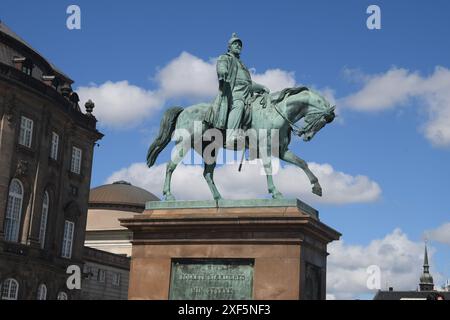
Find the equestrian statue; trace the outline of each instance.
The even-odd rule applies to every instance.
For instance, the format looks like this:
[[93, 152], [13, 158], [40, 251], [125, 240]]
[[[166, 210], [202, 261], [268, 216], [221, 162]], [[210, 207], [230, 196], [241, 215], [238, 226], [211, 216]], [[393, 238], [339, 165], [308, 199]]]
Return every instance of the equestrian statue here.
[[[284, 198], [274, 185], [272, 174], [272, 157], [276, 157], [301, 168], [307, 176], [312, 186], [312, 193], [322, 197], [322, 189], [317, 178], [311, 171], [305, 161], [294, 154], [289, 148], [292, 134], [303, 138], [305, 142], [310, 141], [318, 131], [335, 119], [335, 108], [320, 93], [303, 86], [283, 89], [279, 92], [272, 93], [264, 86], [252, 81], [250, 73], [241, 60], [242, 40], [234, 33], [228, 43], [228, 52], [217, 59], [217, 72], [219, 83], [219, 93], [212, 103], [201, 103], [186, 108], [174, 107], [167, 109], [162, 119], [158, 136], [149, 148], [147, 155], [147, 166], [152, 167], [161, 151], [168, 145], [171, 140], [175, 140], [175, 151], [171, 159], [167, 164], [163, 193], [165, 200], [176, 200], [171, 192], [171, 180], [173, 172], [189, 151], [193, 149], [204, 158], [204, 176], [215, 200], [223, 199], [214, 182], [214, 172], [219, 148], [242, 150], [244, 158], [247, 149], [252, 159], [261, 159], [267, 179], [268, 191], [274, 199]], [[304, 125], [300, 128], [295, 124], [302, 119]]]

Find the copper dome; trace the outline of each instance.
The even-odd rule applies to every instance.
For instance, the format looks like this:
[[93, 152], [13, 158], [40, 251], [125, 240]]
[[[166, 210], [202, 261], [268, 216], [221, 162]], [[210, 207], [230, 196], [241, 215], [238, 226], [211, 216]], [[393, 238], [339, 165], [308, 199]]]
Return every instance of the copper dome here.
[[99, 186], [90, 190], [89, 203], [89, 208], [104, 209], [120, 209], [126, 211], [135, 211], [142, 212], [145, 207], [145, 203], [149, 201], [159, 201], [160, 199], [153, 194], [141, 188], [134, 186], [127, 182], [123, 181], [119, 181], [112, 184]]

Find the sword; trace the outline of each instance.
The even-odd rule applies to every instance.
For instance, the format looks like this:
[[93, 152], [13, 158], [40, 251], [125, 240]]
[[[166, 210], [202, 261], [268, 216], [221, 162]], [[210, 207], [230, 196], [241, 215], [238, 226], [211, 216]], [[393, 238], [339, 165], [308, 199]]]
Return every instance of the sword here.
[[242, 172], [241, 171], [243, 165], [243, 163], [245, 156], [245, 148], [244, 148], [241, 159], [239, 167], [238, 172]]

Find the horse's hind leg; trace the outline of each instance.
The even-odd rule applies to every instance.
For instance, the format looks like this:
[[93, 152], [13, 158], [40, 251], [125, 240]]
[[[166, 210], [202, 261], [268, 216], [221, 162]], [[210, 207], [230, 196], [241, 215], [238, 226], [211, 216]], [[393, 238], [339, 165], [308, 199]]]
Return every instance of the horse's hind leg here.
[[322, 196], [322, 189], [319, 183], [318, 179], [311, 171], [308, 167], [307, 163], [302, 159], [297, 156], [289, 150], [286, 150], [280, 157], [280, 159], [295, 165], [301, 168], [305, 173], [313, 186], [312, 191], [315, 195]]
[[182, 143], [178, 141], [179, 142], [176, 142], [175, 148], [177, 148], [177, 151], [173, 153], [173, 156], [171, 160], [167, 163], [166, 171], [165, 184], [164, 182], [163, 194], [165, 198], [166, 201], [171, 201], [176, 200], [174, 196], [172, 195], [171, 190], [171, 181], [172, 175], [174, 171], [180, 162], [182, 161], [188, 150], [186, 147], [181, 145]]
[[[210, 158], [204, 159], [205, 163], [204, 166], [204, 170], [203, 175], [208, 185], [213, 196], [215, 201], [222, 199], [222, 198], [214, 182], [214, 172], [216, 165], [217, 150], [213, 150], [211, 153]], [[203, 153], [203, 157], [205, 158], [204, 150], [201, 152]]]
[[214, 181], [213, 177], [216, 164], [217, 163], [210, 164], [206, 164], [205, 162], [204, 172], [203, 174], [205, 179], [207, 182], [211, 192], [212, 192], [215, 201], [222, 199], [222, 198], [214, 182]]

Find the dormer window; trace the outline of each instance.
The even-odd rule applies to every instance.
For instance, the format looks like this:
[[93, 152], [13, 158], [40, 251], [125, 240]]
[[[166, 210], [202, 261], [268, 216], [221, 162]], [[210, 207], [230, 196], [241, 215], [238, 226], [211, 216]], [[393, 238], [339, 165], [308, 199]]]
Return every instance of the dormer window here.
[[30, 76], [32, 75], [33, 65], [32, 61], [30, 59], [23, 57], [14, 57], [13, 60], [14, 64], [17, 69]]

